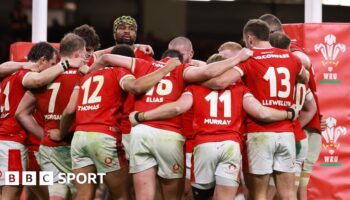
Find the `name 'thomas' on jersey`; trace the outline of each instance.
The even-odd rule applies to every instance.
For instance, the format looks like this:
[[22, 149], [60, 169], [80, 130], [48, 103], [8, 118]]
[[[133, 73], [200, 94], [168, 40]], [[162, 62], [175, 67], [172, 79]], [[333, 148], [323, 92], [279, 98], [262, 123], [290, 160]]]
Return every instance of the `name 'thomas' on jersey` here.
[[[288, 109], [294, 102], [294, 88], [296, 84], [296, 78], [299, 73], [301, 73], [302, 67], [301, 63], [290, 51], [274, 48], [261, 49], [253, 48], [253, 56], [249, 59], [235, 67], [241, 74], [243, 80], [254, 96], [260, 101], [262, 105], [282, 110]], [[247, 118], [247, 132], [293, 132], [293, 127], [291, 122], [286, 120], [272, 123], [266, 123], [260, 122], [251, 118]]]
[[120, 67], [105, 67], [105, 68], [95, 71], [83, 77], [80, 82], [80, 86], [77, 103], [76, 114], [76, 125], [77, 123], [76, 131], [101, 132], [116, 137], [121, 137], [120, 134], [119, 125], [117, 122], [120, 116], [122, 106], [126, 98], [127, 93], [122, 90], [122, 81], [129, 76], [132, 76], [129, 71]]

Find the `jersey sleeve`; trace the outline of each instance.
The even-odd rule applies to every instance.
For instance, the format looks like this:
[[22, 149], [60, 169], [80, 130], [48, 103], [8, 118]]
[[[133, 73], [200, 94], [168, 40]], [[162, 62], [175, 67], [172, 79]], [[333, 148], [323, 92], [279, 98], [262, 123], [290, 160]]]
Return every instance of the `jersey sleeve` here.
[[118, 82], [121, 88], [124, 90], [123, 83], [124, 80], [128, 78], [133, 78], [135, 77], [131, 74], [130, 70], [120, 67], [115, 67], [114, 66], [113, 71], [116, 77], [116, 79]]
[[142, 59], [137, 58], [133, 58], [132, 61], [132, 66], [131, 71], [135, 76], [136, 77], [140, 77], [148, 73], [148, 69], [149, 71], [151, 64], [152, 66], [152, 62], [147, 61]]
[[193, 97], [193, 87], [194, 86], [190, 85], [186, 87], [183, 92], [182, 95], [192, 95]]
[[297, 69], [297, 74], [300, 75], [301, 74], [304, 69], [305, 71], [304, 67], [303, 67], [301, 62], [300, 59], [295, 56], [296, 55], [291, 54], [291, 55], [294, 59], [296, 63], [297, 67], [296, 71]]
[[95, 61], [96, 60], [97, 60], [96, 56], [97, 55], [93, 54], [89, 57], [88, 63], [87, 61], [87, 66], [90, 67]]
[[155, 61], [152, 56], [149, 55], [151, 54], [146, 54], [138, 49], [137, 50], [136, 48], [135, 53], [136, 58], [138, 58], [151, 62]]
[[307, 100], [305, 101], [310, 101], [314, 98], [310, 88], [307, 88], [306, 95], [305, 99]]
[[241, 77], [243, 77], [247, 72], [247, 61], [243, 62], [242, 62], [235, 66], [234, 69], [238, 71], [239, 72]]
[[23, 85], [23, 83], [24, 79], [28, 76], [30, 71], [28, 70], [22, 70], [18, 71], [18, 73], [17, 78], [19, 82]]

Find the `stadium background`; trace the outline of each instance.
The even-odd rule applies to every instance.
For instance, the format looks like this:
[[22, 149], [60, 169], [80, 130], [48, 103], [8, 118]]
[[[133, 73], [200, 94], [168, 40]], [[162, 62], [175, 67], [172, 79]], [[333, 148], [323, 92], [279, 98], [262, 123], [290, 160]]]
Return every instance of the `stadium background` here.
[[[304, 2], [299, 0], [261, 0], [213, 1], [206, 2], [190, 1], [137, 0], [133, 1], [125, 0], [107, 0], [103, 1], [93, 0], [79, 0], [73, 1], [58, 0], [49, 2], [48, 42], [59, 42], [63, 35], [77, 26], [86, 23], [95, 27], [101, 39], [102, 48], [108, 47], [114, 44], [112, 33], [112, 23], [115, 18], [122, 15], [130, 15], [136, 18], [138, 22], [138, 43], [150, 44], [156, 52], [155, 58], [159, 58], [161, 52], [166, 49], [168, 41], [175, 36], [184, 35], [192, 40], [195, 52], [195, 58], [205, 60], [210, 55], [215, 52], [220, 44], [228, 40], [240, 41], [242, 28], [246, 21], [251, 18], [256, 18], [265, 13], [272, 13], [279, 17], [283, 23], [302, 23], [304, 19]], [[323, 135], [323, 141], [322, 152], [316, 165], [309, 188], [309, 199], [346, 199], [350, 191], [346, 183], [347, 176], [345, 172], [349, 170], [348, 162], [350, 157], [347, 153], [347, 145], [350, 141], [347, 137], [348, 124], [347, 103], [349, 98], [347, 94], [349, 84], [347, 68], [348, 58], [346, 57], [350, 43], [347, 34], [350, 28], [350, 24], [322, 23], [324, 24], [297, 24], [285, 26], [288, 35], [302, 41], [302, 45], [310, 56], [315, 68], [322, 114], [329, 120], [328, 126]], [[13, 1], [0, 0], [1, 5], [0, 10], [0, 62], [8, 61], [10, 44], [17, 41], [31, 41], [31, 0]], [[350, 11], [350, 7], [336, 6], [323, 6], [323, 22], [349, 22], [350, 18], [342, 14]], [[11, 14], [20, 3], [28, 19], [28, 28], [21, 31], [16, 30]], [[340, 44], [345, 45], [345, 49], [340, 51], [337, 56], [330, 58], [325, 57], [320, 50], [316, 50], [315, 44], [333, 45]], [[329, 42], [328, 38], [334, 37], [335, 41]], [[327, 52], [332, 56], [332, 52]], [[338, 102], [335, 106], [334, 102]]]
[[[185, 35], [190, 38], [193, 43], [196, 59], [201, 59], [205, 60], [210, 55], [215, 52], [219, 45], [227, 40], [240, 41], [242, 29], [246, 21], [252, 18], [256, 18], [265, 13], [272, 13], [279, 17], [283, 23], [300, 23], [304, 22], [304, 0], [247, 0], [225, 1], [211, 1], [207, 2], [199, 1], [173, 0], [59, 0], [49, 0], [48, 23], [48, 42], [59, 42], [64, 33], [73, 30], [73, 28], [84, 23], [94, 26], [101, 39], [102, 48], [108, 47], [114, 44], [112, 33], [112, 23], [115, 18], [122, 15], [130, 15], [136, 18], [139, 26], [137, 42], [150, 44], [154, 48], [156, 53], [155, 57], [159, 59], [161, 51], [165, 50], [168, 41], [175, 36], [181, 35]], [[28, 17], [30, 23], [31, 17], [32, 0], [0, 0], [0, 63], [8, 60], [9, 45], [15, 41], [22, 40], [30, 41], [31, 37], [31, 31], [30, 29], [24, 34], [13, 29], [13, 21], [10, 16], [14, 10], [16, 5], [22, 2], [24, 10]], [[350, 17], [341, 13], [350, 13], [350, 7], [334, 6], [329, 6], [323, 5], [323, 22], [350, 22]]]

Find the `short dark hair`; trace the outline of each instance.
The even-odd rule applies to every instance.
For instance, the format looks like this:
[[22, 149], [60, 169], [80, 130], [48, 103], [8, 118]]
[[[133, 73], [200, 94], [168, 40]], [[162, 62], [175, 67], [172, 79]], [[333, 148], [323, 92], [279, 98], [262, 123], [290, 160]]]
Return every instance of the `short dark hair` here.
[[71, 56], [72, 53], [79, 50], [83, 49], [85, 47], [85, 43], [84, 39], [77, 35], [73, 33], [67, 33], [63, 38], [60, 43], [60, 55], [63, 56]]
[[94, 51], [95, 50], [98, 50], [100, 46], [100, 39], [98, 35], [93, 27], [86, 24], [80, 26], [75, 28], [73, 31], [73, 33], [81, 37], [85, 40], [86, 44], [86, 47], [92, 47]]
[[268, 25], [271, 33], [278, 31], [283, 31], [282, 28], [282, 24], [280, 20], [275, 15], [271, 14], [265, 14], [261, 16], [260, 15], [259, 19], [266, 22]]
[[45, 42], [40, 42], [35, 44], [34, 44], [30, 50], [27, 56], [27, 60], [29, 61], [36, 62], [42, 57], [44, 57], [45, 60], [51, 60], [57, 52], [55, 50], [49, 43]]
[[163, 53], [161, 57], [162, 58], [170, 57], [172, 58], [176, 58], [176, 57], [181, 61], [179, 62], [183, 63], [183, 55], [177, 50], [171, 49], [169, 49], [164, 52]]
[[282, 32], [275, 32], [270, 34], [270, 40], [269, 38], [270, 44], [274, 47], [284, 49], [288, 49], [290, 45], [291, 41], [289, 37], [285, 34]]
[[261, 20], [257, 19], [250, 19], [246, 24], [243, 29], [243, 34], [250, 34], [254, 36], [259, 40], [264, 41], [269, 41], [269, 32], [270, 34], [269, 28], [267, 23]]
[[129, 45], [123, 44], [117, 44], [119, 45], [115, 45], [111, 51], [111, 54], [115, 54], [131, 57], [136, 57], [134, 52]]

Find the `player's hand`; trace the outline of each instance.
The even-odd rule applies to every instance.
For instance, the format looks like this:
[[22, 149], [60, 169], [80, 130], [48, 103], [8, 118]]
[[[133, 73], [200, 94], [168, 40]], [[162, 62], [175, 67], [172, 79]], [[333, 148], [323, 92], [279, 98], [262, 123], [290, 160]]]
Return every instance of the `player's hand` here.
[[320, 121], [320, 125], [321, 131], [325, 131], [326, 127], [327, 129], [327, 124], [325, 119], [324, 119], [322, 115], [321, 114]]
[[79, 72], [84, 75], [88, 73], [89, 71], [89, 67], [86, 65], [84, 65], [79, 68]]
[[141, 51], [146, 54], [153, 55], [154, 55], [154, 53], [153, 49], [150, 45], [142, 44], [138, 44], [134, 46]]
[[168, 60], [165, 66], [169, 66], [171, 69], [172, 70], [176, 68], [177, 66], [181, 65], [181, 64], [180, 60], [176, 57], [177, 58], [172, 58]]
[[52, 130], [48, 130], [48, 135], [51, 140], [58, 142], [62, 140], [59, 129], [50, 129]]
[[292, 106], [287, 109], [287, 117], [288, 119], [293, 121], [297, 119], [299, 116], [299, 110], [298, 110], [296, 105], [294, 103]]
[[102, 64], [101, 60], [103, 57], [104, 56], [100, 57], [89, 67], [88, 72], [89, 73], [95, 71], [104, 67], [106, 66], [103, 64]]
[[72, 58], [68, 59], [69, 65], [69, 67], [78, 68], [86, 64], [86, 62], [84, 58], [78, 57], [80, 58]]
[[242, 49], [238, 52], [237, 57], [241, 60], [239, 61], [244, 61], [253, 55], [253, 51], [247, 48], [244, 48]]
[[138, 111], [134, 111], [130, 113], [129, 116], [129, 121], [130, 121], [132, 126], [135, 126], [140, 123], [137, 121], [136, 121], [135, 117], [136, 113], [138, 113]]
[[28, 62], [29, 63], [25, 63], [22, 67], [22, 69], [26, 69], [30, 70], [34, 72], [39, 72], [39, 66], [38, 68], [39, 64], [38, 63], [34, 63]]

